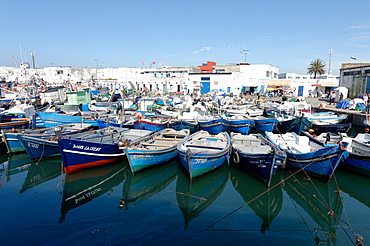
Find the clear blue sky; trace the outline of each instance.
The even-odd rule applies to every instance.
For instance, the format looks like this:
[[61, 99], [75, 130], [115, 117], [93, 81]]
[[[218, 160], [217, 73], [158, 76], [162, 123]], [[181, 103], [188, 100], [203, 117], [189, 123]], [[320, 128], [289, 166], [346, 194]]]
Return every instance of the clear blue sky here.
[[[220, 65], [247, 61], [252, 64], [269, 64], [280, 67], [280, 72], [290, 72], [305, 74], [310, 61], [318, 58], [323, 60], [328, 64], [329, 58], [328, 51], [332, 48], [331, 69], [333, 74], [339, 74], [340, 63], [356, 62], [349, 57], [355, 56], [358, 62], [370, 62], [370, 19], [369, 15], [370, 1], [364, 0], [343, 1], [313, 0], [309, 1], [243, 0], [186, 1], [168, 0], [149, 1], [145, 0], [100, 0], [65, 0], [61, 1], [51, 0], [2, 0], [0, 7], [0, 41], [0, 66], [14, 66], [13, 53], [18, 63], [25, 61], [31, 63], [31, 51], [35, 52], [36, 66], [40, 68], [47, 66], [98, 67], [120, 67], [125, 66], [138, 67], [155, 62], [155, 67], [166, 65], [175, 67], [180, 66], [198, 66], [207, 61], [213, 61]], [[240, 50], [249, 50], [246, 57]]]

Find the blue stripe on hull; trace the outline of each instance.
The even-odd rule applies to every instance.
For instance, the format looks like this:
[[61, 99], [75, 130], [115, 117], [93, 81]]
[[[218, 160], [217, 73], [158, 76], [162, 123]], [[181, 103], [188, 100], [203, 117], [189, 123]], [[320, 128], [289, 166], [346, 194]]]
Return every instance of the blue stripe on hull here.
[[[304, 153], [292, 153], [291, 151], [287, 151], [287, 164], [288, 164], [296, 168], [303, 168], [314, 175], [324, 179], [325, 181], [329, 180], [340, 163], [344, 160], [348, 158], [349, 154], [347, 151], [340, 149], [339, 145], [335, 147], [328, 147], [314, 152]], [[347, 145], [345, 147], [349, 144], [347, 143], [342, 143]]]
[[274, 157], [274, 154], [262, 155], [264, 154], [258, 155], [246, 155], [242, 153], [238, 152], [239, 156], [240, 159], [238, 164], [234, 165], [243, 170], [251, 173], [260, 178], [268, 183], [271, 179], [272, 177], [285, 160], [285, 156], [277, 156], [275, 159], [275, 163], [271, 172], [271, 168]]
[[191, 180], [197, 177], [205, 174], [219, 167], [226, 161], [228, 162], [229, 160], [230, 155], [229, 154], [229, 150], [225, 151], [221, 154], [213, 155], [211, 156], [202, 154], [198, 152], [193, 152], [190, 157], [189, 159], [184, 152], [179, 151], [179, 155], [182, 165], [188, 172]]
[[130, 169], [131, 167], [132, 172], [137, 172], [144, 169], [160, 165], [169, 161], [177, 157], [177, 147], [175, 146], [169, 150], [163, 151], [146, 151], [132, 150], [126, 149], [126, 154], [129, 161]]

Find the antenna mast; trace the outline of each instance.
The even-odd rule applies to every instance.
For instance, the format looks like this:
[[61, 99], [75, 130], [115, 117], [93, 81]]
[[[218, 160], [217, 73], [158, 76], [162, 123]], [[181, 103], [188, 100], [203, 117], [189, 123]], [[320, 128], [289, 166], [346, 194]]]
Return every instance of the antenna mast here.
[[35, 70], [35, 59], [34, 55], [35, 57], [35, 52], [31, 52], [32, 61], [32, 65]]
[[14, 53], [12, 55], [15, 67], [17, 67], [17, 63]]

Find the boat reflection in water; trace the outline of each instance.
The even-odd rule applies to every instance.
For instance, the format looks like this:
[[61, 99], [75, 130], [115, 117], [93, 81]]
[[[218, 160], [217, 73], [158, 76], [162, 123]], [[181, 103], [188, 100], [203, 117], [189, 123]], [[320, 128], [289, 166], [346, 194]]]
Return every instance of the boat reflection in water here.
[[176, 188], [176, 195], [179, 207], [184, 217], [185, 221], [185, 229], [187, 228], [190, 221], [195, 218], [199, 216], [202, 211], [209, 207], [222, 192], [226, 185], [228, 178], [228, 166], [224, 164], [220, 168], [216, 169], [212, 172], [198, 178], [194, 181], [190, 182], [188, 175], [184, 169], [179, 168], [178, 172], [178, 176]]
[[14, 155], [10, 155], [8, 159], [8, 164], [6, 169], [5, 170], [5, 181], [8, 182], [11, 180], [11, 176], [16, 175], [16, 174], [28, 171], [30, 164], [32, 161], [26, 153], [22, 153], [20, 154]]
[[[323, 183], [316, 179], [307, 180], [306, 175], [299, 173], [285, 181], [283, 188], [292, 200], [302, 208], [313, 220], [317, 225], [313, 231], [316, 234], [312, 235], [316, 244], [318, 245], [322, 243], [326, 245], [337, 245], [337, 236], [336, 232], [338, 227], [338, 223], [341, 217], [343, 206], [341, 201], [342, 199], [339, 191], [335, 183], [335, 179], [331, 179], [328, 183]], [[310, 222], [306, 221], [305, 220], [305, 226], [310, 227]], [[288, 172], [284, 172], [286, 178], [291, 174]]]
[[123, 193], [118, 208], [128, 210], [130, 204], [133, 208], [137, 204], [149, 198], [158, 193], [168, 186], [177, 176], [178, 164], [178, 160], [174, 160], [162, 165], [144, 170], [140, 172], [133, 174], [129, 169], [126, 173], [126, 177], [123, 188]]
[[63, 190], [63, 196], [61, 206], [61, 213], [59, 223], [62, 223], [68, 211], [78, 207], [89, 202], [105, 193], [110, 191], [112, 187], [119, 185], [123, 181], [124, 177], [124, 171], [129, 169], [127, 161], [125, 162], [117, 162], [109, 165], [96, 167], [84, 170], [70, 174], [65, 176], [65, 182]]
[[336, 173], [336, 178], [339, 185], [341, 189], [342, 190], [350, 196], [354, 198], [365, 205], [370, 208], [370, 179], [368, 176], [360, 175], [357, 173], [350, 171], [349, 170], [344, 168], [340, 168]]
[[43, 160], [39, 162], [33, 162], [30, 164], [28, 172], [24, 182], [20, 191], [20, 193], [22, 193], [29, 189], [30, 189], [46, 181], [50, 180], [59, 176], [62, 174], [62, 165], [60, 157], [55, 159], [45, 160]]
[[[261, 180], [254, 176], [248, 173], [246, 173], [234, 167], [230, 167], [230, 179], [235, 189], [241, 196], [248, 206], [253, 210], [256, 215], [262, 219], [262, 222], [260, 230], [262, 234], [265, 234], [266, 230], [270, 230], [270, 225], [274, 219], [279, 213], [282, 207], [283, 201], [283, 193], [280, 185], [274, 186], [280, 182], [279, 175], [274, 176], [271, 181], [269, 190], [266, 186]], [[263, 195], [260, 194], [264, 193]], [[257, 196], [261, 195], [260, 197]]]

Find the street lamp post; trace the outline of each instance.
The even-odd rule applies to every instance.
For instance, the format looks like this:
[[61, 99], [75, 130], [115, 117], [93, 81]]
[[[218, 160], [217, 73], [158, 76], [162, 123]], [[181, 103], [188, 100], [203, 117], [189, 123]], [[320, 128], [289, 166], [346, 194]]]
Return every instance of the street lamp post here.
[[95, 59], [96, 64], [97, 62], [96, 71], [96, 81], [98, 78], [98, 66], [99, 60], [97, 59]]

